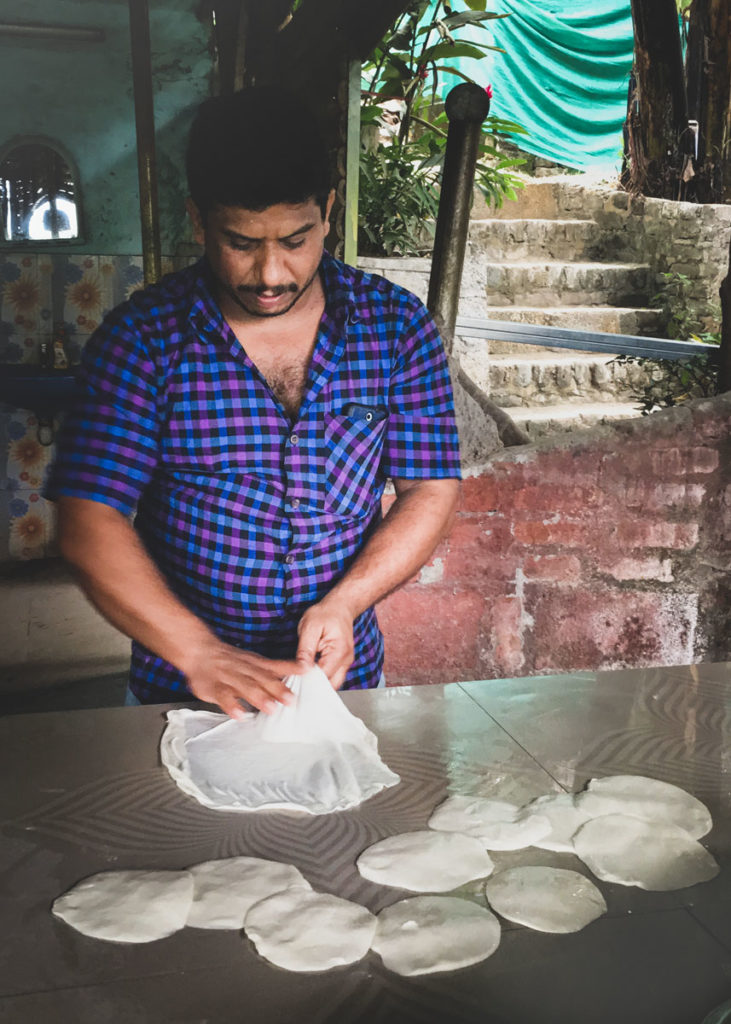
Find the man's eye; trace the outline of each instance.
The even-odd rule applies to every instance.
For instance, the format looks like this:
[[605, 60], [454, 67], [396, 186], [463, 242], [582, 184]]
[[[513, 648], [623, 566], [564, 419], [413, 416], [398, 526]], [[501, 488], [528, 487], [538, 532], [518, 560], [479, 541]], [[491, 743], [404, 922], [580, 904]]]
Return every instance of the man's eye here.
[[305, 239], [301, 239], [296, 241], [292, 240], [283, 240], [283, 244], [287, 249], [292, 250], [300, 248], [304, 245]]
[[239, 251], [246, 252], [251, 251], [252, 247], [249, 243], [239, 243], [231, 242], [230, 244], [232, 249]]

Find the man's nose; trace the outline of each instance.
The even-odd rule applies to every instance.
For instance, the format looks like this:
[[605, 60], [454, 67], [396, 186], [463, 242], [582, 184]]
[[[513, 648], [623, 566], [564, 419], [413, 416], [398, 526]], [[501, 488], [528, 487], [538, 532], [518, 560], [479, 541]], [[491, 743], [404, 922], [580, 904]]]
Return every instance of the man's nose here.
[[282, 255], [276, 246], [264, 246], [260, 252], [257, 269], [259, 281], [259, 285], [265, 287], [275, 287], [283, 283], [283, 273]]

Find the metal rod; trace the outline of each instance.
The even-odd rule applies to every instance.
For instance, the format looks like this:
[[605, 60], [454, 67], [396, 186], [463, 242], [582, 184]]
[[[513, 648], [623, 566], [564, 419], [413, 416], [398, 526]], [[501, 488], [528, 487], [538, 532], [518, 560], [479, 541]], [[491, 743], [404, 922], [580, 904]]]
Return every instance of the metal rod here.
[[486, 91], [473, 83], [462, 83], [450, 91], [446, 98], [445, 107], [449, 123], [427, 303], [440, 328], [447, 351], [451, 354], [469, 224], [475, 169], [481, 135], [481, 126], [489, 111], [489, 99]]
[[361, 61], [349, 62], [346, 159], [346, 177], [344, 235], [344, 262], [355, 267], [357, 261], [359, 168], [360, 156], [360, 109], [361, 87]]
[[151, 64], [151, 55], [148, 0], [129, 0], [130, 27], [138, 164], [144, 279], [146, 284], [152, 283], [160, 277], [161, 267], [161, 254], [156, 169], [154, 117]]
[[100, 42], [105, 41], [106, 35], [103, 29], [78, 26], [63, 25], [42, 23], [0, 22], [0, 36], [20, 37], [44, 39], [61, 39], [65, 41]]

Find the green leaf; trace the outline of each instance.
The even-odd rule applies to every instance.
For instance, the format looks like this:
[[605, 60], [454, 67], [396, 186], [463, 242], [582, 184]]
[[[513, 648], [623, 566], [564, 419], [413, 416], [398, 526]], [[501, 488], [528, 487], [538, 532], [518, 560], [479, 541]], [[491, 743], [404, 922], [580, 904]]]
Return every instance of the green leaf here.
[[448, 58], [466, 58], [470, 57], [478, 59], [483, 59], [485, 47], [463, 43], [455, 43], [454, 45], [442, 42], [426, 48], [419, 57], [419, 63], [422, 64], [426, 62]]
[[498, 14], [490, 12], [484, 12], [484, 9], [480, 11], [473, 10], [456, 14], [450, 15], [443, 19], [445, 24], [450, 30], [468, 24], [479, 24], [486, 21], [505, 18], [509, 16], [508, 14]]
[[466, 5], [473, 11], [484, 11], [486, 7], [487, 0], [465, 0]]

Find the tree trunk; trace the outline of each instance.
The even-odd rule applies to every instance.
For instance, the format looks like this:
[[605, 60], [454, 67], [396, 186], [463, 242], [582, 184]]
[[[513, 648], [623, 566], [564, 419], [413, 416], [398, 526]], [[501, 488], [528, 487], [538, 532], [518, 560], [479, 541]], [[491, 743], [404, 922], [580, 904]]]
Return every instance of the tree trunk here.
[[679, 27], [675, 0], [631, 0], [635, 37], [635, 73], [637, 81], [638, 120], [630, 126], [632, 137], [630, 148], [630, 187], [648, 196], [677, 199], [683, 170], [687, 114]]
[[699, 122], [698, 157], [696, 171], [696, 196], [702, 202], [725, 202], [731, 199], [731, 0], [693, 0], [690, 12], [689, 44], [687, 62], [690, 116]]

